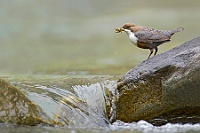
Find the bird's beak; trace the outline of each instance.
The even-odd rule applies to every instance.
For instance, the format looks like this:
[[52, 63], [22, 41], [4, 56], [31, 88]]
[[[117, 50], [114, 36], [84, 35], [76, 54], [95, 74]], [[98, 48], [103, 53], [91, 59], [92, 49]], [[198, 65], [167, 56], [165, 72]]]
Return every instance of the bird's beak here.
[[123, 30], [124, 32], [124, 28], [116, 28], [115, 31], [115, 33], [122, 33]]

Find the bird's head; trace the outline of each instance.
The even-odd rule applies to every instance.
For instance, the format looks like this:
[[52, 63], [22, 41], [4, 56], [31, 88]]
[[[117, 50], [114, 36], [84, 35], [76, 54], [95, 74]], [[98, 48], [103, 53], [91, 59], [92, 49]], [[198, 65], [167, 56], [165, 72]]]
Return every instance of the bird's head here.
[[125, 24], [120, 28], [115, 29], [115, 32], [118, 33], [122, 33], [122, 31], [128, 32], [126, 31], [130, 31], [132, 30], [129, 28], [134, 27], [138, 26], [132, 23], [127, 23]]

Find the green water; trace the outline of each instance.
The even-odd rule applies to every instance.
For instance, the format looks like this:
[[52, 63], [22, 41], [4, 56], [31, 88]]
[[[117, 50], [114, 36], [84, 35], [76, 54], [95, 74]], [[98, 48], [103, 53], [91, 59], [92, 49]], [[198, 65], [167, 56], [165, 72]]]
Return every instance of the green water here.
[[153, 27], [160, 29], [170, 29], [182, 26], [185, 28], [184, 32], [174, 35], [171, 42], [160, 46], [158, 53], [162, 53], [191, 39], [199, 35], [200, 27], [198, 23], [200, 20], [199, 14], [200, 10], [200, 2], [195, 0], [188, 1], [184, 0], [168, 1], [162, 2], [158, 0], [149, 1], [145, 0], [140, 2], [131, 0], [109, 2], [105, 0], [101, 1], [86, 0], [84, 1], [72, 0], [48, 1], [29, 1], [23, 0], [15, 1], [8, 1], [4, 0], [0, 2], [0, 15], [1, 19], [0, 24], [0, 73], [3, 74], [58, 74], [70, 75], [107, 74], [123, 74], [131, 68], [147, 58], [149, 51], [136, 48], [135, 46], [130, 43], [126, 34], [115, 34], [113, 29], [120, 27], [126, 22], [133, 22], [142, 25]]
[[[105, 80], [109, 77], [109, 80], [117, 79], [129, 70], [147, 58], [149, 51], [140, 49], [131, 44], [126, 34], [115, 34], [114, 29], [120, 27], [126, 22], [133, 22], [137, 24], [162, 29], [171, 29], [179, 27], [185, 27], [184, 31], [173, 36], [171, 42], [159, 46], [158, 54], [169, 50], [195, 37], [199, 36], [200, 26], [199, 27], [200, 18], [199, 14], [200, 10], [200, 1], [194, 0], [178, 0], [174, 1], [148, 0], [139, 1], [133, 0], [123, 0], [109, 1], [103, 0], [99, 1], [95, 0], [86, 0], [82, 1], [76, 0], [61, 0], [57, 1], [53, 0], [29, 0], [11, 0], [13, 1], [2, 0], [0, 3], [0, 52], [0, 77], [14, 84], [16, 81], [35, 86], [36, 78], [40, 84], [41, 78], [46, 87], [50, 84], [55, 85], [59, 85], [61, 88], [68, 89], [75, 85], [89, 84], [87, 83], [95, 84]], [[80, 129], [74, 129], [43, 127], [39, 128], [31, 127], [24, 127], [1, 125], [0, 127], [3, 131], [18, 132], [27, 131], [40, 132], [44, 131], [49, 132], [65, 132], [80, 132]], [[121, 128], [117, 128], [113, 131], [111, 127], [102, 131], [117, 132], [125, 131], [128, 132], [144, 132], [145, 130]], [[86, 129], [85, 132], [93, 132], [93, 129]], [[66, 84], [63, 79], [71, 79]], [[62, 79], [61, 82], [57, 81], [56, 79]], [[101, 130], [97, 128], [96, 132]], [[85, 79], [81, 78], [81, 74]], [[18, 87], [23, 87], [18, 84]], [[32, 99], [33, 101], [38, 99]], [[122, 127], [127, 127], [123, 125]]]

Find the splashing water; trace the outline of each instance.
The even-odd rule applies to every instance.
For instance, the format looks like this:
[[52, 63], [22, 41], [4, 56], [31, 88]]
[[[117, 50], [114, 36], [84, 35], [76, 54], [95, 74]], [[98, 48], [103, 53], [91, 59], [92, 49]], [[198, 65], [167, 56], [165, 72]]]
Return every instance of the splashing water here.
[[114, 91], [116, 87], [116, 81], [111, 81], [107, 80], [107, 81], [102, 82], [89, 85], [77, 85], [73, 86], [68, 90], [60, 88], [56, 85], [50, 86], [49, 87], [42, 85], [38, 84], [36, 85], [31, 85], [23, 84], [23, 85], [26, 89], [24, 90], [27, 97], [41, 107], [48, 116], [58, 125], [72, 127], [104, 127], [108, 126], [110, 122], [109, 121], [106, 114], [106, 106], [107, 102], [106, 89], [109, 89], [110, 91]]
[[[67, 131], [76, 132], [122, 132], [126, 133], [130, 132], [137, 133], [149, 133], [147, 132], [161, 133], [168, 132], [173, 133], [186, 132], [195, 133], [200, 131], [200, 124], [172, 124], [168, 123], [165, 125], [157, 127], [147, 122], [142, 120], [138, 122], [126, 123], [118, 120], [113, 123], [110, 122], [107, 117], [112, 112], [112, 108], [114, 108], [114, 104], [112, 104], [113, 96], [117, 95], [116, 88], [116, 81], [105, 80], [103, 81], [88, 85], [73, 85], [69, 87], [62, 86], [53, 82], [54, 85], [47, 85], [43, 82], [31, 83], [14, 82], [12, 83], [20, 89], [31, 101], [40, 106], [45, 113], [55, 122], [55, 125], [60, 125], [55, 127], [38, 126], [34, 127], [28, 127], [20, 126], [16, 128], [11, 125], [0, 124], [0, 129], [6, 132], [9, 131], [17, 132], [15, 131], [25, 132], [29, 132], [30, 130], [34, 132], [56, 132], [58, 131], [63, 133]], [[107, 105], [111, 107], [110, 112], [106, 114]]]

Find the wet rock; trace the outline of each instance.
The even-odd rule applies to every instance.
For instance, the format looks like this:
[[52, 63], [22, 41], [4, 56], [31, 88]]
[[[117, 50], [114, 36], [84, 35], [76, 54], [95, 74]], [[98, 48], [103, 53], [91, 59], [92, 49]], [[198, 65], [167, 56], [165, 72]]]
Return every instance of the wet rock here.
[[29, 125], [46, 124], [52, 124], [51, 120], [46, 115], [38, 106], [33, 103], [22, 93], [16, 88], [5, 81], [1, 79], [0, 80], [0, 122], [6, 123], [21, 124], [25, 125]]
[[130, 122], [142, 120], [146, 120], [156, 125], [161, 125], [170, 122], [174, 123], [179, 122], [186, 123], [188, 122], [195, 123], [200, 121], [200, 37], [198, 37], [179, 46], [169, 51], [153, 57], [153, 58], [148, 59], [143, 62], [129, 71], [126, 75], [119, 80], [117, 90], [118, 88], [119, 96], [116, 102], [116, 120], [121, 120], [125, 122]]

